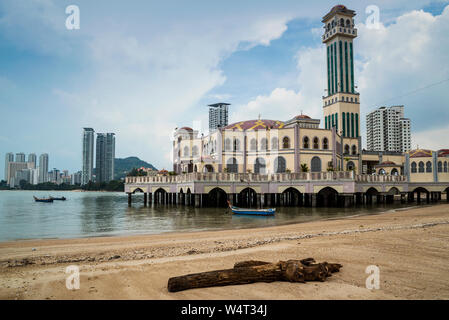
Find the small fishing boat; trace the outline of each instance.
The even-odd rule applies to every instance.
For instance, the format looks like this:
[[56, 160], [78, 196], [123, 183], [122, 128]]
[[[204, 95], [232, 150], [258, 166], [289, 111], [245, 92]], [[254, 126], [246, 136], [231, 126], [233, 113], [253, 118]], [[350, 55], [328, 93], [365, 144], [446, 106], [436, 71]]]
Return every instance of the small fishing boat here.
[[49, 197], [54, 200], [65, 201], [66, 199], [64, 196], [62, 197], [57, 198], [53, 197]]
[[274, 215], [276, 210], [275, 208], [263, 209], [256, 209], [240, 208], [230, 205], [232, 204], [228, 201], [229, 208], [230, 208], [233, 213], [233, 214], [242, 215], [255, 215], [270, 216]]
[[34, 196], [33, 197], [36, 202], [46, 202], [51, 203], [53, 202], [53, 198], [49, 197], [51, 198], [38, 198]]

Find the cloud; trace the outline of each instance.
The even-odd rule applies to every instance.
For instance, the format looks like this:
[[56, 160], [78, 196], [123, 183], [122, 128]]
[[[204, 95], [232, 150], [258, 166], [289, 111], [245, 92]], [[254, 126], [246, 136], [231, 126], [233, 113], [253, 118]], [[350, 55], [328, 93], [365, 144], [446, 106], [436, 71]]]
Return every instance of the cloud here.
[[438, 150], [443, 149], [449, 149], [449, 144], [447, 138], [449, 135], [449, 126], [436, 129], [432, 129], [419, 132], [415, 132], [412, 137], [412, 150], [418, 147], [424, 149]]
[[[449, 116], [448, 102], [449, 98], [448, 81], [428, 88], [428, 84], [437, 83], [449, 78], [449, 65], [446, 60], [449, 49], [449, 6], [447, 6], [441, 15], [435, 16], [420, 10], [411, 11], [396, 18], [387, 26], [381, 24], [379, 29], [369, 29], [362, 23], [357, 25], [359, 37], [355, 41], [356, 65], [356, 84], [361, 95], [361, 105], [363, 136], [365, 135], [365, 117], [367, 113], [382, 105], [405, 105], [405, 116], [412, 119], [412, 136], [421, 147], [435, 146], [439, 148], [448, 143], [443, 139], [447, 130], [447, 120]], [[314, 48], [302, 48], [297, 54], [298, 81], [296, 90], [288, 90], [284, 88], [276, 88], [268, 95], [261, 95], [239, 108], [233, 115], [233, 120], [238, 122], [238, 117], [246, 118], [255, 118], [259, 112], [264, 116], [269, 115], [276, 119], [286, 120], [302, 111], [312, 117], [322, 119], [322, 98], [326, 84], [326, 65], [324, 45]], [[420, 88], [427, 89], [415, 91]]]

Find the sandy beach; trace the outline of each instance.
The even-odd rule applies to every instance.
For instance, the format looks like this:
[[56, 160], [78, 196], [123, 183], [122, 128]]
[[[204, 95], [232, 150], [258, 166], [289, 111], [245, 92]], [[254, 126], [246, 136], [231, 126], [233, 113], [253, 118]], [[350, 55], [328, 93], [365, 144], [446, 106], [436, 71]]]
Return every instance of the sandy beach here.
[[[449, 203], [386, 212], [382, 214], [264, 228], [190, 233], [174, 233], [158, 235], [60, 240], [32, 240], [0, 243], [0, 299], [223, 299], [227, 300], [244, 299], [449, 299]], [[235, 262], [247, 260], [260, 260], [274, 262], [281, 260], [299, 259], [312, 257], [319, 261], [341, 263], [344, 267], [325, 282], [293, 283], [280, 282], [197, 289], [174, 293], [167, 292], [167, 281], [171, 277], [192, 273], [231, 268]], [[66, 268], [69, 264], [80, 267], [80, 289], [72, 291], [66, 288]], [[380, 267], [380, 290], [368, 290], [365, 283], [368, 274], [364, 272], [369, 264]]]

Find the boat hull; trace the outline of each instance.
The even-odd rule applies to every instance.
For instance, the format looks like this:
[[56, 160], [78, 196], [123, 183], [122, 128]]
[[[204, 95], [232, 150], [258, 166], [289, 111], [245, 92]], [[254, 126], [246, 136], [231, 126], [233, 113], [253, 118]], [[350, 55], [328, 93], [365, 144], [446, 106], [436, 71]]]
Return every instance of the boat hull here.
[[268, 216], [273, 216], [275, 213], [275, 209], [271, 209], [253, 210], [240, 208], [232, 207], [231, 209], [234, 215], [249, 215]]

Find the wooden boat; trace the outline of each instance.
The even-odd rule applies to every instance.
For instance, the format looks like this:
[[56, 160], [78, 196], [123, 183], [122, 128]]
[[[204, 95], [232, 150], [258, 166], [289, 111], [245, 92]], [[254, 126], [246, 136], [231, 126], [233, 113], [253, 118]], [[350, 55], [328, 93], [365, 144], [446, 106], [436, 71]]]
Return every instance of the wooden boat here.
[[228, 201], [229, 208], [230, 208], [233, 213], [233, 214], [242, 215], [255, 215], [270, 216], [274, 215], [276, 210], [275, 208], [263, 209], [256, 209], [240, 208], [230, 205], [232, 204]]
[[52, 197], [46, 199], [44, 198], [38, 198], [34, 196], [33, 197], [36, 202], [46, 202], [51, 203], [53, 202], [53, 198], [50, 198]]
[[54, 200], [65, 201], [66, 199], [64, 196], [59, 198], [51, 197], [50, 198]]

